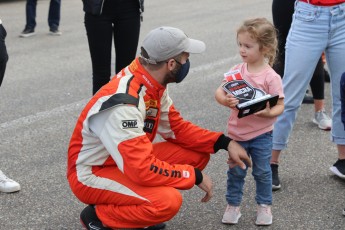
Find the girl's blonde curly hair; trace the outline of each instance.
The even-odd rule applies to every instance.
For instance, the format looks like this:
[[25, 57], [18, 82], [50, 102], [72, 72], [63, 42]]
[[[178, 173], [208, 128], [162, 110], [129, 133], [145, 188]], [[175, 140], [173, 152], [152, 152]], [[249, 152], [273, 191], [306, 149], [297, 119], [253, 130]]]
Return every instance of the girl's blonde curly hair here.
[[254, 39], [258, 42], [260, 49], [260, 51], [264, 53], [264, 55], [268, 60], [269, 65], [271, 66], [273, 65], [275, 61], [276, 55], [278, 51], [277, 44], [278, 46], [277, 36], [277, 32], [275, 28], [271, 22], [270, 22], [265, 18], [255, 18], [253, 19], [249, 19], [244, 21], [242, 25], [238, 28], [237, 32], [237, 36], [241, 33], [248, 32], [252, 37]]

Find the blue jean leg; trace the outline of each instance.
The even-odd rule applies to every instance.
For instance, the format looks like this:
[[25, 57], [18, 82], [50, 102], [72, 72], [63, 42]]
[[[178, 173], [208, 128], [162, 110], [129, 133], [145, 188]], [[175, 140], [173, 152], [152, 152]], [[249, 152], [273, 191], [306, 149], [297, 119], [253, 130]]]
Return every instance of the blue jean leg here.
[[331, 73], [331, 79], [333, 110], [333, 117], [332, 131], [333, 141], [337, 144], [345, 144], [345, 133], [342, 129], [340, 110], [340, 94], [339, 85], [341, 73], [344, 72], [343, 58], [345, 54], [345, 32], [344, 3], [335, 7], [319, 7], [307, 4], [303, 2], [297, 2], [295, 6], [295, 10], [291, 27], [287, 40], [286, 47], [285, 72], [283, 79], [285, 109], [283, 114], [279, 116], [275, 125], [273, 139], [273, 149], [277, 150], [281, 150], [285, 149], [300, 106], [318, 60], [324, 50]]
[[49, 11], [48, 16], [48, 24], [50, 28], [50, 29], [55, 30], [53, 29], [58, 29], [60, 20], [61, 2], [61, 0], [51, 0], [50, 3]]
[[[270, 163], [272, 147], [272, 133], [270, 132], [261, 135], [253, 139], [248, 141], [238, 142], [247, 152], [252, 159], [253, 165], [252, 174], [254, 177], [256, 184], [256, 195], [255, 199], [258, 204], [265, 204], [272, 205], [272, 176], [271, 172]], [[239, 167], [236, 167], [228, 170], [227, 189], [226, 199], [229, 204], [235, 206], [239, 206], [242, 200], [243, 194], [243, 188], [245, 181], [245, 177], [248, 169], [244, 170]]]
[[37, 0], [27, 0], [26, 5], [26, 24], [25, 28], [28, 29], [34, 29], [36, 25], [36, 19], [35, 21], [36, 16], [36, 12]]

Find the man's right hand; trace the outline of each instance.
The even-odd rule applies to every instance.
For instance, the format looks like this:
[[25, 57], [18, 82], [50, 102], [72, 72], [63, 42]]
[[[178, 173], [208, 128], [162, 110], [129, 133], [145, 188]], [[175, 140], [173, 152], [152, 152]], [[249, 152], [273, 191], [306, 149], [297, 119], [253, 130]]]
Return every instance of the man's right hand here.
[[[246, 165], [247, 164], [248, 167], [251, 167], [252, 163], [245, 149], [239, 144], [236, 141], [232, 140], [231, 140], [228, 146], [228, 151], [229, 157], [227, 163], [229, 164], [230, 168], [232, 168], [236, 166], [240, 166], [242, 169], [246, 169]], [[246, 162], [246, 164], [245, 163], [243, 162]]]
[[212, 182], [209, 176], [202, 172], [203, 177], [203, 181], [197, 186], [206, 192], [206, 194], [201, 200], [201, 202], [208, 202], [211, 198], [213, 195], [213, 187]]

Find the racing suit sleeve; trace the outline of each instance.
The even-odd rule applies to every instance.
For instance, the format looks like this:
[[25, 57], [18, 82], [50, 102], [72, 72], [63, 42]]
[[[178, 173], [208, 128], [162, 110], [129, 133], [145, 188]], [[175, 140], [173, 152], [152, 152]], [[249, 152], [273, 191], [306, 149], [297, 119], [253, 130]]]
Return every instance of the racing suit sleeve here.
[[144, 124], [143, 116], [137, 107], [129, 105], [122, 105], [110, 109], [110, 111], [102, 111], [109, 115], [97, 116], [101, 114], [94, 115], [90, 123], [90, 127], [94, 134], [98, 136], [101, 142], [114, 160], [119, 168], [129, 179], [138, 184], [149, 186], [169, 186], [181, 189], [188, 189], [194, 186], [196, 179], [194, 167], [189, 165], [171, 164], [160, 160], [155, 157], [153, 153], [153, 146], [143, 130]]

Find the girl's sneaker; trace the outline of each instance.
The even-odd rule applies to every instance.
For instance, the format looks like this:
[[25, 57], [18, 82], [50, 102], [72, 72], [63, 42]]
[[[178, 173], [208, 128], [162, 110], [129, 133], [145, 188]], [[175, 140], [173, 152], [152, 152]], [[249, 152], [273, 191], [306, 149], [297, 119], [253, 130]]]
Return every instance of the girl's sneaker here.
[[239, 219], [241, 216], [240, 207], [238, 206], [232, 206], [228, 204], [226, 208], [225, 212], [223, 216], [222, 223], [227, 224], [237, 224]]
[[257, 208], [257, 214], [256, 225], [270, 225], [272, 224], [272, 220], [273, 218], [271, 210], [271, 206], [263, 204], [259, 204]]

